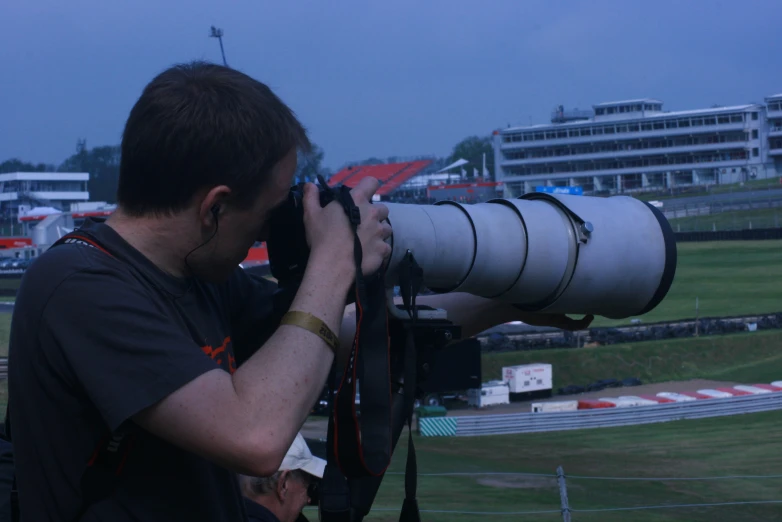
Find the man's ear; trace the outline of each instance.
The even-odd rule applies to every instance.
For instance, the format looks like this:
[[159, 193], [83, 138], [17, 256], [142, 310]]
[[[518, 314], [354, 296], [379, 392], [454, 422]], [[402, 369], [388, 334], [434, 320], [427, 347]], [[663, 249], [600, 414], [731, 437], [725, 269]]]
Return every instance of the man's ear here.
[[277, 482], [276, 494], [281, 502], [285, 499], [289, 491], [289, 486], [288, 482], [289, 478], [289, 474], [288, 470], [283, 470], [280, 474], [279, 480]]
[[231, 194], [231, 189], [223, 184], [212, 188], [203, 195], [200, 200], [200, 205], [198, 209], [198, 214], [199, 220], [204, 227], [214, 227], [217, 217]]

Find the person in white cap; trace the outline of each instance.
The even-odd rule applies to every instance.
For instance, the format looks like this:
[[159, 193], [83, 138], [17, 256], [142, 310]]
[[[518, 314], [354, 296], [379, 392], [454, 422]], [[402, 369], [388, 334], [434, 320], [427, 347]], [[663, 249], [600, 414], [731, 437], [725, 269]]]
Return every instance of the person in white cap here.
[[284, 458], [277, 472], [270, 477], [252, 477], [241, 475], [240, 480], [249, 522], [292, 522], [303, 520], [302, 509], [310, 503], [309, 486], [323, 477], [326, 461], [312, 454], [303, 436], [299, 432]]

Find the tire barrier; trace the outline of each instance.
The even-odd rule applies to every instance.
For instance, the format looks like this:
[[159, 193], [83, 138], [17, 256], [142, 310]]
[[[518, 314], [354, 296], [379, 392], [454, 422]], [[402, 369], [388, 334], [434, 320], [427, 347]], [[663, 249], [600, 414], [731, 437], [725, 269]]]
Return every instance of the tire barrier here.
[[[650, 405], [630, 405], [623, 407], [603, 400], [591, 401], [596, 404], [584, 404], [578, 411], [570, 411], [446, 417], [456, 424], [452, 434], [442, 428], [444, 418], [419, 418], [419, 431], [422, 436], [469, 436], [515, 434], [615, 427], [693, 419], [782, 410], [782, 391], [769, 391], [769, 393], [755, 393], [724, 398], [700, 393], [682, 394], [670, 394], [682, 398], [658, 395], [659, 404]], [[704, 396], [699, 399], [693, 395]], [[775, 385], [782, 384], [778, 380]]]
[[782, 239], [782, 227], [778, 228], [769, 228], [753, 229], [733, 230], [711, 231], [675, 232], [674, 235], [677, 242], [696, 242], [719, 241], [754, 240], [777, 240]]
[[782, 312], [769, 314], [732, 317], [702, 318], [697, 321], [693, 320], [625, 326], [616, 328], [608, 327], [599, 327], [577, 332], [556, 330], [538, 331], [521, 331], [517, 333], [494, 333], [478, 336], [484, 352], [499, 352], [564, 348], [576, 348], [589, 343], [596, 343], [601, 346], [636, 342], [694, 337], [696, 332], [701, 336], [730, 334], [749, 330], [747, 325], [752, 325], [755, 330], [782, 329]]
[[584, 386], [580, 385], [569, 385], [558, 388], [557, 395], [574, 395], [587, 392], [597, 391], [601, 391], [607, 388], [630, 387], [643, 385], [643, 383], [640, 379], [633, 377], [629, 377], [621, 380], [617, 379], [605, 379], [593, 382]]

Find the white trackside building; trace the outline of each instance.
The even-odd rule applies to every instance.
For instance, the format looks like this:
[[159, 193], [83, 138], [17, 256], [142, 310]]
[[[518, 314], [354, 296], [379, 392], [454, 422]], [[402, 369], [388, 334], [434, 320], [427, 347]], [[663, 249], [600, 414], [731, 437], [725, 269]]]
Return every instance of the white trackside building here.
[[537, 186], [581, 187], [585, 194], [612, 194], [695, 185], [729, 183], [782, 176], [782, 94], [766, 97], [763, 103], [669, 112], [663, 110], [663, 101], [649, 98], [596, 104], [591, 111], [566, 111], [561, 106], [552, 114], [551, 123], [530, 126], [510, 127], [494, 131], [495, 179], [504, 185], [504, 197], [514, 197], [536, 190]]

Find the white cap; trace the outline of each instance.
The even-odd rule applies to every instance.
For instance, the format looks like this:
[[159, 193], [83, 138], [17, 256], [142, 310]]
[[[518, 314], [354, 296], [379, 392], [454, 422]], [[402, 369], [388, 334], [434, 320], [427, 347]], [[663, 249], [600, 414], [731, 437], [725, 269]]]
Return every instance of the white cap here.
[[326, 461], [320, 458], [313, 456], [303, 436], [299, 433], [294, 440], [283, 460], [280, 466], [279, 470], [293, 470], [300, 469], [305, 472], [318, 478], [322, 478], [325, 471]]

